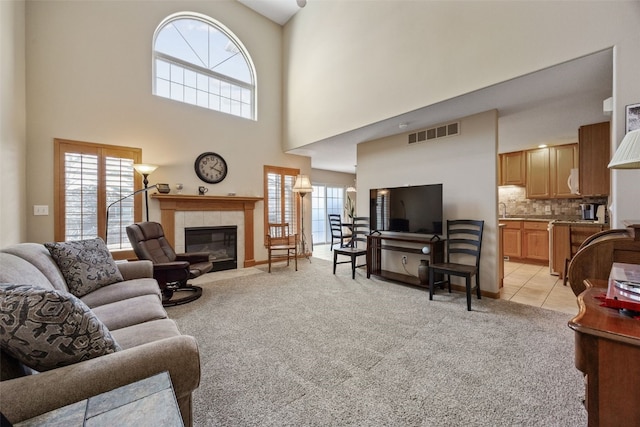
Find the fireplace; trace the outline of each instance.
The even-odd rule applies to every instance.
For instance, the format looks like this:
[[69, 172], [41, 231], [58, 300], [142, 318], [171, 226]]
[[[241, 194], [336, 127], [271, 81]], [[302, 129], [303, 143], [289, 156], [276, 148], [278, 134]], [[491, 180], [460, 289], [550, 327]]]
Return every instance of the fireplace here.
[[187, 253], [192, 252], [209, 252], [209, 258], [213, 265], [213, 271], [217, 271], [228, 270], [237, 268], [237, 226], [217, 226], [213, 227], [206, 226], [202, 227], [195, 227], [185, 228], [185, 250]]

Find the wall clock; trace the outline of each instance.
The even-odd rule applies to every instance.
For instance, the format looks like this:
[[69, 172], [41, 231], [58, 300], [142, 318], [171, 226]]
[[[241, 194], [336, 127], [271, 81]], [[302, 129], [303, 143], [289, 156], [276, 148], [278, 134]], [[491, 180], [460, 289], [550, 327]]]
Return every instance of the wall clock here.
[[195, 171], [198, 177], [204, 182], [212, 184], [218, 183], [225, 179], [228, 170], [226, 162], [219, 154], [211, 152], [205, 152], [198, 156], [194, 165]]

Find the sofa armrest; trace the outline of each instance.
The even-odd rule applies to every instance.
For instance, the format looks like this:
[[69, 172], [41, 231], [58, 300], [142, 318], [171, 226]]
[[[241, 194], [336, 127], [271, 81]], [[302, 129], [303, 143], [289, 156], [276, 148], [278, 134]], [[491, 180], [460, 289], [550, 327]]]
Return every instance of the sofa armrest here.
[[169, 372], [175, 393], [178, 399], [188, 395], [198, 387], [200, 379], [200, 361], [196, 339], [187, 335], [181, 335], [156, 341], [53, 370], [0, 382], [0, 410], [10, 422], [16, 423], [64, 406], [71, 404], [157, 374], [165, 371]]
[[120, 271], [123, 276], [124, 280], [130, 280], [142, 278], [153, 278], [153, 262], [146, 260], [137, 260], [139, 261], [121, 262], [116, 264]]

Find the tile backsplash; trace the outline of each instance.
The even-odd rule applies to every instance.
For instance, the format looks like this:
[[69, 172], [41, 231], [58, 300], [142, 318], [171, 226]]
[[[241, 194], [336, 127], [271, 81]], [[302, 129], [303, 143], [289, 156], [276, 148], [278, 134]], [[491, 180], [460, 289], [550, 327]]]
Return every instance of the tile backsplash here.
[[[580, 203], [594, 203], [608, 205], [608, 198], [604, 197], [589, 197], [574, 199], [526, 199], [525, 187], [513, 186], [502, 186], [498, 188], [499, 203], [505, 203], [508, 217], [554, 217], [560, 219], [579, 219], [581, 215]], [[498, 215], [502, 215], [504, 207], [499, 204]], [[549, 206], [550, 211], [546, 210]]]

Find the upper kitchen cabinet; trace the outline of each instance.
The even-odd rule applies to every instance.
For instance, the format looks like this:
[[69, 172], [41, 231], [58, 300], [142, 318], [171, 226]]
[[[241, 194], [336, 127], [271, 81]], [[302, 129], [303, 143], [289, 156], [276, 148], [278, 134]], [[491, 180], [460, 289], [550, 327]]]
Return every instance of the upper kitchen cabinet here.
[[580, 172], [579, 177], [580, 185], [579, 185], [581, 196], [608, 196], [610, 191], [610, 172], [607, 166], [610, 160], [610, 122], [603, 122], [579, 127]]
[[526, 198], [533, 198], [543, 199], [556, 198], [567, 198], [578, 197], [578, 195], [573, 193], [570, 188], [569, 181], [571, 174], [571, 170], [578, 168], [578, 144], [563, 145], [526, 151]]
[[517, 152], [513, 152], [500, 154], [499, 158], [500, 160], [500, 185], [512, 185], [525, 186], [525, 169], [526, 171], [525, 154], [522, 150]]
[[[578, 181], [578, 174], [571, 175], [572, 170], [578, 170], [579, 166], [579, 152], [578, 143], [558, 146], [550, 147], [550, 156], [551, 196], [554, 198], [575, 198], [581, 196], [575, 192], [578, 188], [578, 182], [572, 183], [572, 178]], [[574, 189], [572, 193], [572, 186]]]
[[540, 148], [538, 149], [526, 151], [526, 198], [550, 198], [550, 175], [549, 171], [550, 167], [549, 160], [549, 148]]

